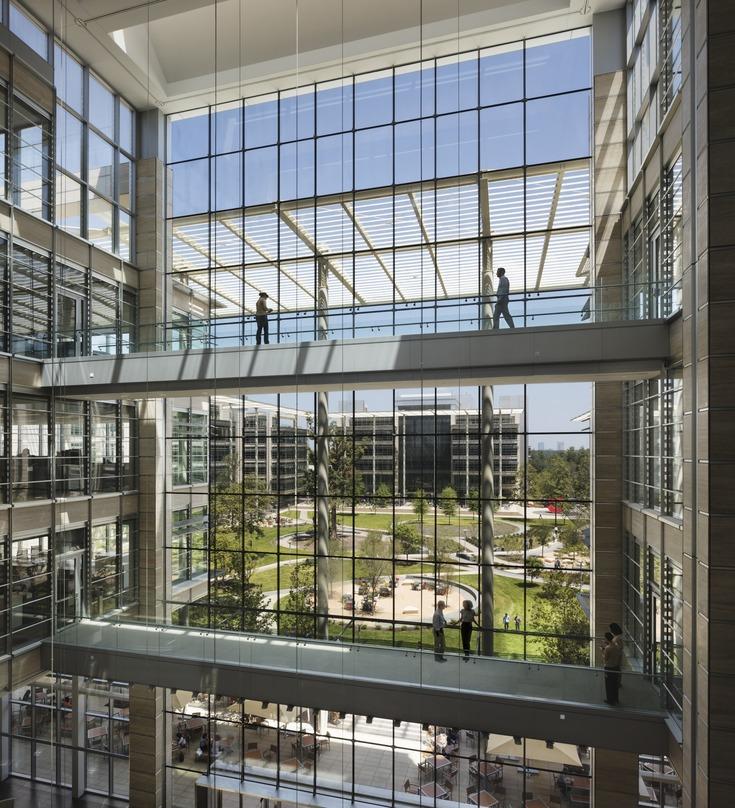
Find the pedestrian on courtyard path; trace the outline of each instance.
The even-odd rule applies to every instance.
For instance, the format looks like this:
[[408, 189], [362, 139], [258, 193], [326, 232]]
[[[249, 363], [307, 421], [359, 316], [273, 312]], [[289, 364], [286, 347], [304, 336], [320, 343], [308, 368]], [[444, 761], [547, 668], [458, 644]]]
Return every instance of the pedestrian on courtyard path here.
[[504, 629], [504, 630], [508, 631], [510, 623], [510, 618], [508, 613], [506, 612], [503, 616], [502, 620]]
[[515, 631], [520, 631], [521, 627], [521, 619], [519, 615], [516, 615], [514, 619], [515, 627]]

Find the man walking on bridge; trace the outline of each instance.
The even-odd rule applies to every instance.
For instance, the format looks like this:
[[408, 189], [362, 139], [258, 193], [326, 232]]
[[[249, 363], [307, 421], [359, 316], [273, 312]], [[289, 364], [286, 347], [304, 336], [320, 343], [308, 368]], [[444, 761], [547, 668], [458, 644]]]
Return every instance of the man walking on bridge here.
[[510, 328], [514, 328], [514, 322], [508, 308], [509, 302], [509, 281], [505, 273], [505, 268], [501, 267], [497, 271], [496, 275], [499, 280], [497, 290], [495, 307], [494, 308], [494, 330], [499, 328], [501, 314]]

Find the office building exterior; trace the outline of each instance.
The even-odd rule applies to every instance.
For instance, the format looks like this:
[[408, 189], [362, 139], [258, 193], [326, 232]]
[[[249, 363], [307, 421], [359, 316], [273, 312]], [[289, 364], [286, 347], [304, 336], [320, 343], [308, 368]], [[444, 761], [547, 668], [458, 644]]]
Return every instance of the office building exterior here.
[[[487, 806], [627, 806], [701, 808], [730, 805], [733, 786], [732, 560], [733, 480], [732, 174], [735, 7], [711, 0], [356, 3], [352, 0], [192, 2], [6, 0], [0, 10], [0, 711], [0, 793], [21, 805], [54, 805], [56, 799], [142, 808], [356, 803], [408, 806], [441, 800]], [[446, 600], [445, 663], [431, 624], [438, 600]], [[458, 620], [465, 599], [477, 612], [466, 656]], [[620, 625], [621, 672], [604, 634]], [[501, 266], [510, 282], [509, 318], [497, 283]], [[261, 291], [271, 312], [255, 320]]]

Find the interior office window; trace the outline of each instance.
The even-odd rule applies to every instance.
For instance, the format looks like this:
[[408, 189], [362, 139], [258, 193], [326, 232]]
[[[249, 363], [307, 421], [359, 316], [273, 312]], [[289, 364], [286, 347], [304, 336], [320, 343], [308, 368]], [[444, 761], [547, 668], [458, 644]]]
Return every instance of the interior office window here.
[[121, 608], [134, 604], [138, 600], [137, 589], [137, 576], [138, 572], [137, 557], [138, 538], [137, 529], [137, 523], [134, 519], [122, 522], [120, 538], [120, 564]]
[[9, 588], [10, 580], [10, 564], [8, 542], [7, 535], [0, 537], [0, 653], [4, 654], [8, 652], [8, 638], [10, 631], [10, 621], [9, 617], [10, 603], [10, 592]]
[[4, 234], [0, 232], [0, 350], [9, 350], [8, 343], [9, 322], [8, 289], [8, 243], [7, 238]]
[[13, 540], [11, 546], [11, 628], [13, 649], [40, 639], [50, 634], [51, 606], [51, 554], [48, 534], [43, 534]]
[[70, 530], [55, 532], [55, 555], [54, 560], [56, 585], [55, 594], [56, 626], [61, 627], [86, 616], [86, 582], [85, 553], [87, 542], [87, 530], [83, 527]]
[[87, 323], [89, 290], [88, 285], [89, 271], [65, 264], [56, 263], [56, 310], [55, 314], [56, 356], [61, 357], [81, 356], [88, 353], [87, 341], [88, 335]]
[[16, 243], [13, 247], [12, 286], [12, 299], [11, 310], [12, 314], [13, 352], [41, 358], [51, 356], [51, 331], [50, 258]]
[[12, 158], [13, 198], [15, 203], [24, 210], [47, 219], [50, 217], [51, 155], [51, 121], [45, 113], [15, 96], [13, 103], [13, 135]]
[[48, 60], [49, 55], [48, 46], [49, 42], [46, 30], [29, 15], [15, 3], [11, 3], [9, 11], [9, 26], [12, 32], [14, 33], [45, 60]]
[[91, 528], [90, 558], [90, 613], [92, 617], [103, 615], [117, 608], [118, 602], [117, 596], [121, 587], [119, 578], [120, 572], [120, 556], [118, 544], [118, 526], [116, 522], [104, 525], [96, 525]]
[[54, 81], [58, 98], [62, 100], [66, 105], [80, 114], [83, 112], [84, 84], [84, 71], [83, 66], [65, 49], [55, 42], [54, 51]]
[[114, 282], [95, 275], [91, 275], [91, 314], [90, 318], [91, 338], [91, 349], [93, 354], [116, 354], [118, 345], [117, 329], [118, 315], [118, 285]]
[[12, 402], [11, 448], [13, 460], [12, 476], [14, 501], [23, 501], [50, 498], [50, 445], [49, 422], [50, 411], [48, 400], [42, 398], [14, 396]]
[[79, 496], [87, 493], [87, 470], [88, 466], [86, 424], [84, 402], [57, 400], [55, 404], [55, 468], [56, 476], [55, 485], [57, 497]]
[[9, 103], [7, 86], [0, 83], [0, 196], [7, 197], [8, 193], [7, 172], [6, 166], [8, 153], [8, 109]]
[[133, 403], [124, 403], [120, 405], [121, 419], [120, 429], [121, 437], [121, 491], [138, 490], [138, 422], [137, 405]]
[[109, 138], [113, 138], [115, 133], [115, 98], [112, 92], [98, 79], [90, 73], [89, 78], [89, 121], [103, 134]]
[[122, 292], [122, 303], [120, 321], [121, 342], [119, 350], [123, 353], [131, 353], [137, 351], [137, 335], [138, 299], [137, 292], [132, 289], [123, 287]]
[[118, 429], [117, 404], [109, 402], [91, 402], [91, 458], [92, 488], [93, 492], [110, 492], [118, 490], [119, 482], [118, 453]]

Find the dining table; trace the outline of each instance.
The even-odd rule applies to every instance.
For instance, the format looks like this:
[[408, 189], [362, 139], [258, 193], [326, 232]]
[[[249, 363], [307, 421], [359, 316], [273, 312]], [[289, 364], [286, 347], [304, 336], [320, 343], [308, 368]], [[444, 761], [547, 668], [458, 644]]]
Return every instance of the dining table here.
[[438, 783], [433, 782], [425, 785], [420, 788], [421, 794], [428, 797], [441, 799], [447, 796], [449, 792], [445, 787]]
[[481, 808], [492, 808], [498, 804], [498, 800], [489, 792], [483, 789], [477, 792], [468, 794], [468, 798], [469, 802], [475, 805], [481, 806]]

